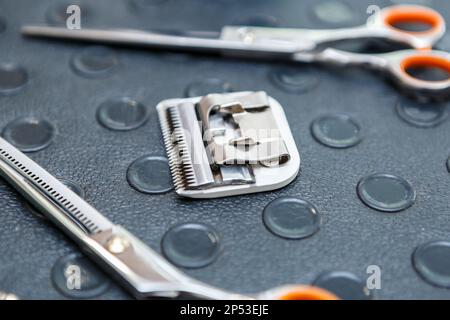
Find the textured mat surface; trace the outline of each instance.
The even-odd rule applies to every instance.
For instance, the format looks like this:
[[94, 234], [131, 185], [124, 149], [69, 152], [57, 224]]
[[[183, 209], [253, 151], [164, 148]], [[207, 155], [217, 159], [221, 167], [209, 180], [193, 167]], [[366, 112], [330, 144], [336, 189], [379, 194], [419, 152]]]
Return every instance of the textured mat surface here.
[[[323, 67], [231, 59], [207, 56], [27, 39], [19, 36], [19, 26], [28, 23], [64, 24], [66, 2], [46, 1], [0, 0], [0, 127], [3, 137], [30, 151], [28, 155], [56, 176], [64, 179], [90, 203], [114, 222], [123, 225], [194, 277], [211, 284], [242, 292], [252, 292], [287, 283], [314, 283], [330, 288], [345, 298], [399, 299], [404, 298], [450, 298], [450, 260], [450, 185], [450, 125], [448, 104], [419, 104], [407, 100], [379, 75], [356, 69], [328, 69]], [[267, 193], [212, 200], [186, 200], [177, 196], [171, 185], [155, 105], [164, 99], [234, 90], [265, 90], [283, 105], [302, 158], [301, 174], [285, 189]], [[249, 24], [317, 28], [352, 26], [365, 22], [369, 4], [390, 5], [401, 1], [321, 1], [153, 0], [115, 1], [82, 1], [82, 26], [218, 31], [223, 24]], [[87, 263], [72, 243], [34, 210], [4, 182], [0, 180], [0, 289], [26, 299], [82, 297], [102, 299], [131, 297]], [[82, 290], [67, 291], [65, 271], [71, 263], [82, 267]], [[381, 289], [368, 292], [364, 289], [369, 265], [381, 267]], [[450, 1], [419, 1], [436, 8], [448, 19], [450, 13]], [[395, 210], [375, 211], [371, 196], [389, 203]], [[358, 196], [357, 186], [362, 178], [379, 173], [391, 175], [365, 179]], [[438, 46], [450, 51], [450, 39], [448, 35]], [[290, 197], [274, 204], [266, 205], [281, 197]], [[312, 209], [320, 218], [311, 218]]]

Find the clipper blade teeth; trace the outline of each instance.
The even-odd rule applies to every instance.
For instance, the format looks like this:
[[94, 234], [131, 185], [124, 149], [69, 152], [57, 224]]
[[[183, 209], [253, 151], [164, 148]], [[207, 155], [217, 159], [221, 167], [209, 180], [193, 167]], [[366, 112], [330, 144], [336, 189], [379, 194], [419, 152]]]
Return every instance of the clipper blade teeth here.
[[177, 147], [175, 143], [172, 135], [173, 129], [173, 125], [166, 110], [160, 110], [159, 113], [160, 124], [161, 128], [166, 151], [171, 172], [176, 191], [177, 190], [185, 188], [185, 180], [183, 177], [183, 171], [180, 164], [180, 159], [178, 155], [179, 153]]
[[210, 166], [205, 151], [200, 128], [198, 122], [194, 104], [183, 104], [160, 109], [158, 110], [162, 132], [174, 184], [177, 191], [189, 188], [199, 188], [214, 182]]

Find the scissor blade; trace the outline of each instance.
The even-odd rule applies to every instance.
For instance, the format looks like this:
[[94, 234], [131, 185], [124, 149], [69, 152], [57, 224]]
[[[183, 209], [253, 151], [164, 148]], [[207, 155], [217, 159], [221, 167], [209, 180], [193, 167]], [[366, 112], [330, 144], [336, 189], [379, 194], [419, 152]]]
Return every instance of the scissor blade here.
[[[150, 30], [147, 30], [151, 33], [153, 33], [163, 35], [177, 36], [186, 37], [196, 38], [211, 39], [219, 39], [221, 36], [221, 32], [213, 31], [206, 31], [186, 30], [164, 29], [154, 29]], [[144, 30], [140, 31], [143, 32], [147, 32]], [[131, 30], [134, 31], [136, 30]]]
[[169, 263], [160, 255], [123, 228], [113, 224], [95, 209], [37, 164], [2, 138], [0, 138], [0, 176], [4, 178], [16, 189], [36, 205], [53, 221], [59, 225], [93, 257], [96, 262], [123, 280], [126, 287], [139, 298], [148, 296], [175, 297], [181, 292], [186, 292], [201, 297], [219, 299], [229, 298], [234, 295], [222, 290], [206, 285], [187, 276]]
[[204, 37], [198, 37], [179, 35], [172, 35], [158, 32], [135, 30], [95, 29], [87, 29], [73, 30], [61, 27], [39, 26], [24, 26], [21, 30], [22, 34], [29, 36], [93, 42], [100, 43], [159, 48], [166, 48], [185, 51], [197, 51], [217, 53], [234, 53], [254, 55], [290, 55], [298, 51], [298, 46], [292, 43], [277, 43], [269, 42], [247, 43], [243, 41], [227, 40], [218, 38]]
[[[112, 223], [84, 200], [32, 160], [5, 140], [0, 137], [0, 174], [28, 199], [43, 210], [46, 215], [53, 220], [62, 221], [74, 224], [68, 227], [77, 227], [88, 234], [94, 234], [102, 231], [111, 229], [113, 225]], [[60, 210], [53, 210], [57, 208]]]

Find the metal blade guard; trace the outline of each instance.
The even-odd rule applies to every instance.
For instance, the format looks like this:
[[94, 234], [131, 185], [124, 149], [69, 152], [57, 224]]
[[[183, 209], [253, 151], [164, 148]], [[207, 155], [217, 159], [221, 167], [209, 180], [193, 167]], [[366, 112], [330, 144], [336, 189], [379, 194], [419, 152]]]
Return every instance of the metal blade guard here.
[[182, 196], [194, 198], [211, 198], [274, 190], [289, 184], [297, 175], [300, 167], [300, 157], [282, 106], [264, 92], [236, 92], [238, 93], [212, 94], [202, 97], [164, 100], [158, 104], [157, 109], [173, 178], [177, 193]]

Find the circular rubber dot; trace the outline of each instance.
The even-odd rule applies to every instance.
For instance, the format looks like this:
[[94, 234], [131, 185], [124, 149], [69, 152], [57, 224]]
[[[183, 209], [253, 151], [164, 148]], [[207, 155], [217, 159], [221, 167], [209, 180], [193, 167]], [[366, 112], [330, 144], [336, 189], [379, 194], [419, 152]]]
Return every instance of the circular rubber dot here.
[[314, 138], [319, 142], [326, 146], [334, 148], [348, 148], [356, 145], [361, 142], [362, 139], [360, 125], [353, 119], [347, 115], [338, 114], [334, 115], [326, 115], [318, 118], [312, 122], [311, 131]]
[[16, 92], [26, 84], [28, 80], [28, 73], [24, 68], [19, 65], [12, 63], [0, 63], [0, 94], [5, 94], [3, 95], [11, 94]]
[[163, 157], [158, 157], [146, 155], [134, 161], [129, 167], [127, 173], [127, 179], [130, 185], [137, 190], [143, 193], [154, 194], [164, 193], [173, 189], [173, 185], [169, 165], [167, 159]]
[[187, 86], [185, 93], [186, 97], [194, 97], [203, 96], [214, 93], [227, 93], [235, 91], [235, 89], [232, 84], [226, 81], [220, 79], [214, 78], [208, 78], [210, 79], [201, 80], [193, 82]]
[[48, 24], [54, 26], [66, 26], [67, 20], [71, 14], [66, 12], [70, 5], [79, 5], [81, 12], [81, 21], [82, 25], [89, 21], [91, 15], [90, 10], [87, 6], [83, 4], [77, 3], [77, 1], [64, 1], [66, 2], [55, 3], [49, 7], [46, 13], [46, 19]]
[[416, 194], [412, 186], [404, 179], [395, 175], [385, 174], [372, 174], [361, 179], [357, 186], [357, 192], [359, 197], [363, 203], [372, 208], [380, 211], [391, 212], [396, 212], [404, 210], [410, 207], [415, 202]]
[[80, 197], [83, 198], [85, 198], [85, 191], [78, 185], [72, 181], [67, 179], [59, 179], [60, 183], [61, 182], [72, 191]]
[[53, 139], [55, 132], [54, 126], [46, 120], [29, 117], [23, 117], [12, 121], [5, 127], [2, 133], [3, 138], [23, 152], [33, 152], [42, 150], [49, 146]]
[[282, 197], [271, 202], [263, 209], [263, 221], [268, 230], [280, 237], [288, 239], [301, 239], [312, 236], [314, 234], [320, 229], [320, 216], [316, 208], [310, 203], [301, 199], [289, 197]]
[[312, 8], [312, 16], [318, 20], [322, 24], [330, 26], [338, 26], [351, 25], [357, 22], [356, 16], [351, 6], [343, 1], [333, 0], [328, 0], [317, 2]]
[[[72, 191], [82, 198], [85, 198], [85, 194], [84, 190], [71, 180], [61, 178], [61, 179], [58, 180], [61, 182]], [[31, 212], [33, 214], [36, 216], [45, 220], [49, 219], [37, 209], [34, 205], [27, 201], [26, 205]]]
[[170, 62], [177, 63], [192, 63], [193, 54], [184, 52], [158, 52], [159, 56], [163, 59]]
[[447, 161], [447, 169], [450, 173], [450, 156]]
[[397, 104], [397, 112], [401, 119], [410, 124], [414, 126], [424, 128], [428, 128], [435, 127], [444, 122], [448, 117], [448, 110], [447, 105], [443, 104], [429, 103], [421, 103], [409, 100], [400, 100]]
[[109, 100], [101, 104], [98, 109], [96, 114], [98, 122], [105, 127], [112, 130], [122, 131], [133, 130], [143, 125], [148, 120], [148, 113], [147, 109], [144, 105], [129, 98], [121, 98], [119, 99]]
[[277, 69], [270, 73], [269, 77], [273, 84], [277, 87], [284, 91], [289, 93], [300, 94], [308, 92], [312, 90], [318, 86], [320, 82], [320, 79], [316, 72], [313, 72], [308, 66], [302, 69], [284, 68]]
[[99, 77], [104, 76], [110, 74], [113, 69], [119, 64], [119, 60], [115, 52], [111, 49], [107, 47], [99, 46], [91, 46], [85, 48], [73, 56], [72, 61], [72, 66], [75, 72], [83, 76], [92, 77]]
[[168, 230], [164, 236], [161, 244], [163, 253], [166, 258], [179, 267], [192, 268], [200, 268], [211, 264], [217, 259], [220, 253], [220, 239], [217, 232], [210, 227], [203, 224], [191, 223], [187, 223], [176, 226]]
[[2, 17], [0, 17], [0, 33], [4, 32], [6, 29], [6, 22], [4, 18]]
[[431, 242], [418, 246], [415, 250], [412, 257], [413, 265], [418, 274], [426, 281], [433, 285], [445, 288], [450, 288], [450, 242], [446, 241], [434, 241], [436, 242]]
[[278, 20], [274, 16], [262, 14], [257, 14], [253, 15], [242, 17], [234, 21], [233, 25], [244, 26], [270, 27], [276, 27], [279, 25]]
[[69, 298], [82, 299], [87, 299], [96, 297], [104, 293], [109, 287], [110, 283], [107, 277], [101, 272], [84, 256], [78, 253], [73, 253], [59, 259], [52, 268], [51, 275], [53, 284], [57, 290]]
[[139, 8], [150, 8], [154, 6], [160, 5], [167, 1], [168, 0], [133, 0], [133, 2], [132, 3]]
[[341, 271], [332, 271], [319, 275], [318, 277], [313, 283], [313, 285], [327, 290], [333, 293], [343, 300], [366, 300], [371, 299], [372, 296], [370, 291], [366, 286], [365, 282], [355, 275], [349, 272]]

